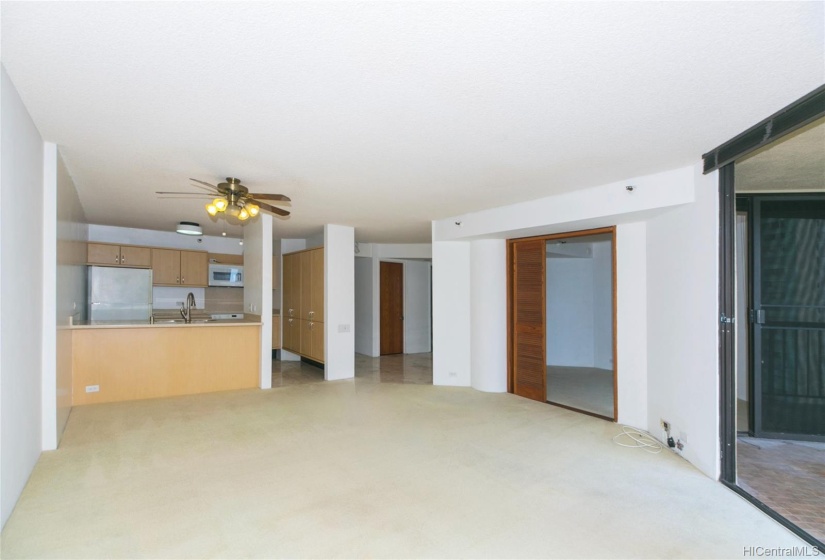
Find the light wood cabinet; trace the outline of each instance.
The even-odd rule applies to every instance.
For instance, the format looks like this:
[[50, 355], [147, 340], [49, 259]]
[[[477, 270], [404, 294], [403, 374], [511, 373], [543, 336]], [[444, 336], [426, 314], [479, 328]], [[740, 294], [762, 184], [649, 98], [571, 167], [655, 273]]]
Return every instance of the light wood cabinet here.
[[281, 321], [279, 315], [273, 315], [272, 326], [272, 349], [281, 349]]
[[324, 362], [324, 323], [316, 321], [302, 320], [301, 325], [302, 330], [301, 337], [301, 354], [306, 356], [313, 360], [320, 362]]
[[208, 286], [208, 254], [204, 252], [188, 251], [180, 251], [181, 285], [188, 286]]
[[101, 243], [87, 243], [87, 263], [93, 265], [120, 266], [138, 268], [149, 268], [151, 265], [151, 249], [147, 247], [121, 245]]
[[[204, 326], [185, 325], [152, 327], [75, 329], [71, 331], [72, 406], [183, 395], [257, 387], [259, 378], [260, 325]], [[98, 385], [99, 392], [88, 393], [85, 388], [90, 385]]]
[[301, 320], [296, 318], [286, 318], [285, 316], [283, 324], [283, 340], [282, 347], [296, 353], [300, 353], [300, 341], [301, 331], [300, 326]]
[[153, 274], [153, 284], [165, 286], [179, 286], [206, 287], [208, 283], [208, 254], [204, 252], [153, 248], [151, 252], [151, 258]]
[[324, 248], [318, 248], [283, 255], [284, 292], [284, 327], [283, 348], [318, 362], [324, 362]]
[[284, 317], [298, 318], [302, 318], [301, 297], [301, 268], [300, 253], [283, 255], [283, 274], [284, 280], [283, 293], [284, 309], [282, 310]]
[[180, 285], [180, 251], [168, 249], [152, 249], [152, 258], [153, 284], [158, 285]]

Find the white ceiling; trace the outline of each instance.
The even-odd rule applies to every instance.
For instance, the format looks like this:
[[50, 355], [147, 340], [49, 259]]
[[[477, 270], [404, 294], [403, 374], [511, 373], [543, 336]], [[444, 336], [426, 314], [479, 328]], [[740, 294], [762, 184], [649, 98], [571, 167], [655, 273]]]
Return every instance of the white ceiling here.
[[429, 242], [431, 220], [697, 163], [701, 155], [825, 82], [824, 2], [602, 3], [530, 2], [136, 2], [2, 2], [2, 61], [45, 139], [59, 144], [91, 223], [169, 230], [179, 219], [201, 222], [207, 234], [219, 234], [197, 201], [170, 200], [158, 205], [155, 190], [186, 190], [189, 176], [213, 182], [230, 175], [240, 177], [253, 191], [280, 192], [293, 198], [292, 218], [276, 222], [276, 237], [300, 237], [317, 233], [324, 222], [355, 226], [359, 242]]

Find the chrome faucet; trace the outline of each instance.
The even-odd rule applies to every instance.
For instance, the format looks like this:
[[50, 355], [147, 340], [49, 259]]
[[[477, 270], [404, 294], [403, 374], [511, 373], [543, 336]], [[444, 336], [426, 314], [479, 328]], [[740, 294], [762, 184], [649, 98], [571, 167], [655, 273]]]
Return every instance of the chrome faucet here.
[[186, 323], [191, 323], [192, 319], [191, 315], [192, 313], [192, 309], [196, 308], [196, 304], [194, 294], [190, 292], [187, 296], [185, 304], [181, 307], [180, 311], [181, 315]]

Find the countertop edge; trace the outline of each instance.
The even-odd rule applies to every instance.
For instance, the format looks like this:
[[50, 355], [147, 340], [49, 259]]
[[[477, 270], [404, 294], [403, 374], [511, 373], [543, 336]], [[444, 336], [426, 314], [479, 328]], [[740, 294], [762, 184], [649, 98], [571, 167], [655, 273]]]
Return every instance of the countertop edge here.
[[72, 325], [63, 327], [69, 330], [98, 329], [119, 329], [142, 328], [177, 328], [204, 327], [208, 328], [217, 327], [248, 327], [261, 326], [262, 322], [246, 321], [236, 321], [228, 320], [224, 322], [220, 321], [213, 321], [202, 323], [158, 323], [150, 324], [146, 323], [134, 324], [114, 324]]

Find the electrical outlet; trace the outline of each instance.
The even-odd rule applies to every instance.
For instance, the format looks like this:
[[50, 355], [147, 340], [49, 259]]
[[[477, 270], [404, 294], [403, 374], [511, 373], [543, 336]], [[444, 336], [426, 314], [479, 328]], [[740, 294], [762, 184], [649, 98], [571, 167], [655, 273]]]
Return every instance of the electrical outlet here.
[[338, 332], [341, 333], [347, 333], [351, 332], [351, 328], [350, 324], [339, 324], [338, 327]]
[[670, 430], [670, 423], [664, 419], [660, 419], [660, 423], [661, 427], [665, 432], [669, 434]]
[[457, 372], [454, 371], [450, 371], [449, 373], [449, 377], [457, 377]]
[[99, 392], [100, 388], [99, 385], [90, 385], [85, 387], [85, 392], [88, 393], [94, 393]]

